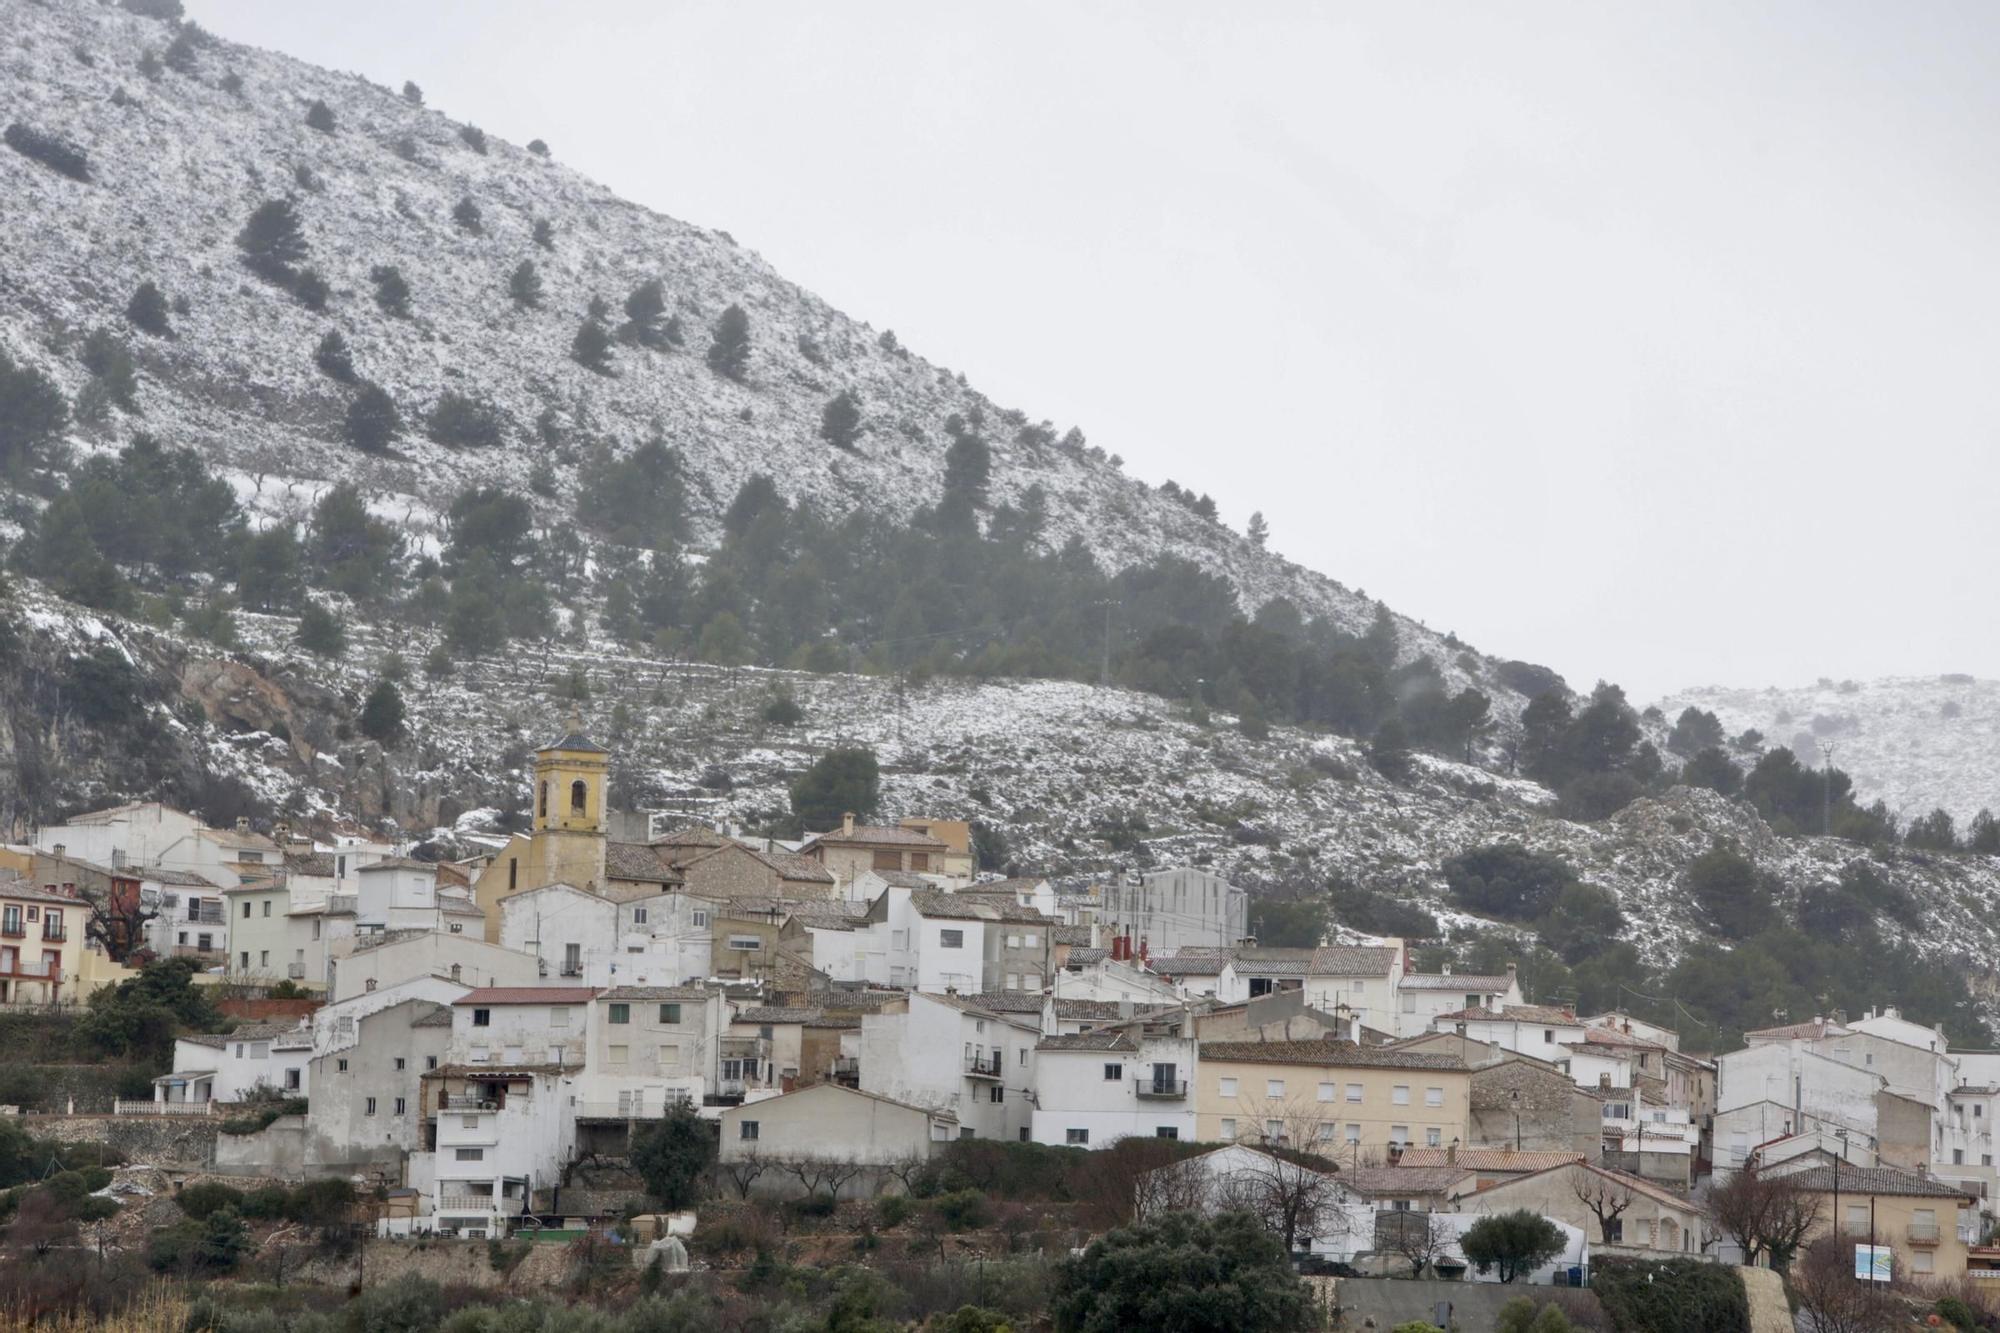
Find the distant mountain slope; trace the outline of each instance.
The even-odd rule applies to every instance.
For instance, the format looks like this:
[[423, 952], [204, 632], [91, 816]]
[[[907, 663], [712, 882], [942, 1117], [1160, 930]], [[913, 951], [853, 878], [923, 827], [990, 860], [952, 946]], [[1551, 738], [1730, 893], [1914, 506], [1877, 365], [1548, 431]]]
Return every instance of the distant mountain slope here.
[[1850, 774], [1862, 801], [1882, 800], [1906, 822], [1942, 806], [1963, 826], [1981, 808], [2000, 810], [2000, 682], [1948, 674], [1861, 682], [1824, 680], [1810, 687], [1761, 689], [1710, 687], [1682, 691], [1659, 703], [1669, 721], [1688, 705], [1715, 713], [1731, 736], [1751, 727], [1764, 733], [1767, 744], [1788, 746], [1813, 767], [1821, 762], [1820, 742], [1832, 744], [1834, 766]]
[[[221, 41], [196, 48], [190, 73], [140, 68], [169, 41], [168, 26], [85, 0], [9, 1], [10, 43], [0, 53], [0, 122], [22, 122], [84, 147], [96, 180], [79, 184], [14, 152], [0, 150], [0, 348], [51, 373], [72, 396], [85, 380], [75, 350], [89, 329], [122, 324], [128, 296], [146, 279], [187, 304], [172, 339], [137, 337], [143, 418], [78, 429], [77, 444], [111, 447], [138, 425], [201, 452], [227, 474], [255, 515], [299, 519], [332, 482], [359, 481], [374, 511], [435, 551], [443, 507], [466, 484], [499, 484], [526, 494], [538, 463], [555, 462], [554, 493], [535, 499], [543, 522], [565, 522], [578, 478], [536, 438], [542, 416], [632, 445], [655, 431], [685, 456], [696, 542], [715, 539], [721, 510], [751, 474], [770, 473], [787, 497], [903, 521], [940, 495], [949, 415], [983, 410], [994, 453], [992, 499], [1014, 503], [1036, 482], [1049, 494], [1048, 545], [1079, 535], [1113, 569], [1171, 552], [1231, 578], [1248, 608], [1280, 594], [1359, 633], [1376, 611], [1369, 598], [1275, 556], [1124, 473], [1101, 454], [987, 402], [959, 376], [882, 342], [876, 330], [828, 306], [728, 237], [629, 204], [565, 166], [494, 138], [476, 153], [450, 118], [359, 78]], [[233, 240], [253, 209], [277, 196], [296, 200], [314, 267], [332, 287], [326, 311], [313, 312], [247, 272]], [[626, 294], [656, 277], [685, 329], [685, 347], [661, 352], [620, 345], [614, 378], [596, 375], [569, 358], [570, 342], [594, 297], [610, 302], [614, 324]], [[314, 369], [312, 351], [328, 328], [345, 335], [360, 374], [386, 387], [411, 425], [391, 458], [362, 455], [339, 441], [348, 393]], [[414, 423], [450, 390], [497, 404], [508, 418], [505, 447], [470, 451], [432, 443]], [[1455, 642], [1406, 622], [1403, 654], [1432, 656], [1453, 688], [1477, 682], [1504, 718], [1523, 701]], [[711, 325], [731, 302], [749, 312], [753, 354], [744, 384], [716, 375], [703, 364]], [[818, 435], [823, 405], [843, 389], [860, 398], [865, 430], [853, 454], [829, 447]], [[377, 308], [370, 271], [393, 264], [413, 289], [408, 319]], [[515, 309], [507, 279], [523, 258], [540, 266], [543, 308]], [[332, 134], [306, 124], [315, 100], [335, 114]], [[464, 199], [480, 212], [478, 235], [453, 220]], [[551, 223], [553, 249], [536, 246], [533, 229]]]

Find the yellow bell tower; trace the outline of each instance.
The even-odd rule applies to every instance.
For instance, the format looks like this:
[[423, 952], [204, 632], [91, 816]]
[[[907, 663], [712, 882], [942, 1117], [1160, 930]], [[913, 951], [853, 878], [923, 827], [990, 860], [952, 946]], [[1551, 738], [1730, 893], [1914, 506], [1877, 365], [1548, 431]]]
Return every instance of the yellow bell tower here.
[[564, 737], [536, 751], [534, 758], [535, 798], [533, 829], [538, 835], [547, 832], [582, 833], [602, 837], [606, 834], [605, 789], [609, 765], [609, 752], [582, 735], [580, 718], [573, 715]]

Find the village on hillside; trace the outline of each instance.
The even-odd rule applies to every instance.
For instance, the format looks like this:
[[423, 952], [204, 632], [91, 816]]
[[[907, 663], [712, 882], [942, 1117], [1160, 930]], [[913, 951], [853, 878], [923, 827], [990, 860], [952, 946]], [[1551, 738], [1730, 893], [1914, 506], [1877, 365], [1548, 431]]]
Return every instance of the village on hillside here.
[[[532, 826], [463, 861], [426, 861], [380, 839], [221, 827], [151, 802], [85, 813], [0, 850], [0, 998], [10, 1012], [63, 1011], [175, 965], [221, 999], [221, 1030], [173, 1034], [171, 1067], [142, 1090], [14, 1110], [35, 1137], [113, 1145], [138, 1166], [120, 1198], [234, 1180], [287, 1187], [334, 1178], [354, 1184], [353, 1225], [379, 1240], [488, 1242], [541, 1234], [618, 1236], [684, 1270], [705, 1226], [704, 1205], [664, 1208], [634, 1231], [635, 1144], [665, 1118], [698, 1116], [713, 1144], [700, 1195], [824, 1208], [912, 1193], [919, 1174], [974, 1142], [1086, 1150], [1140, 1166], [1120, 1178], [1127, 1215], [1248, 1210], [1280, 1237], [1301, 1273], [1332, 1275], [1351, 1293], [1384, 1276], [1581, 1287], [1604, 1262], [1628, 1258], [1770, 1266], [1829, 1234], [1870, 1247], [1899, 1279], [2000, 1277], [1993, 1227], [2000, 1052], [1951, 1050], [1941, 1031], [1880, 1011], [1818, 1015], [1747, 1034], [1741, 1050], [1685, 1052], [1676, 1031], [1620, 1011], [1586, 1015], [1524, 995], [1518, 976], [1421, 972], [1403, 939], [1265, 948], [1250, 936], [1247, 892], [1192, 866], [1076, 884], [978, 874], [970, 824], [946, 817], [839, 825], [790, 843], [697, 826], [654, 831], [608, 808], [609, 753], [575, 724], [533, 754]], [[1479, 1224], [1526, 1214], [1544, 1224], [1539, 1244], [1497, 1261]]]

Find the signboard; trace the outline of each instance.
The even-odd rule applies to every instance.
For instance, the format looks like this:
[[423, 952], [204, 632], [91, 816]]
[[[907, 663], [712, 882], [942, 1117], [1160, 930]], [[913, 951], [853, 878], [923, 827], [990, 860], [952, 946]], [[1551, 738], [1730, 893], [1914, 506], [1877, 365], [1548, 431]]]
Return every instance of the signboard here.
[[1892, 1268], [1892, 1249], [1887, 1246], [1873, 1246], [1865, 1244], [1855, 1244], [1854, 1276], [1860, 1280], [1886, 1283], [1891, 1280]]

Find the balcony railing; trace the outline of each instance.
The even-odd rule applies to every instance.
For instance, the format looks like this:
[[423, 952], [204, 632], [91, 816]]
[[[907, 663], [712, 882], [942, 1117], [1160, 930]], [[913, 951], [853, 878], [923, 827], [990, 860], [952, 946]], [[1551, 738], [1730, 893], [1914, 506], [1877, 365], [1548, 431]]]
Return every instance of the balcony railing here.
[[1002, 1078], [1002, 1058], [1000, 1052], [984, 1053], [973, 1052], [967, 1055], [965, 1065], [967, 1076], [990, 1078]]
[[498, 1109], [497, 1099], [471, 1094], [442, 1094], [439, 1099], [439, 1110], [466, 1112], [493, 1111]]
[[626, 1101], [580, 1102], [575, 1107], [576, 1118], [584, 1120], [652, 1120], [661, 1118], [671, 1106], [693, 1104], [689, 1093], [669, 1091], [665, 1095], [664, 1104], [658, 1099], [649, 1100], [634, 1098]]
[[183, 920], [189, 924], [201, 924], [224, 925], [227, 919], [224, 909], [219, 905], [202, 905], [190, 904]]
[[183, 945], [177, 944], [172, 947], [171, 953], [173, 957], [194, 959], [199, 961], [220, 962], [226, 961], [226, 950], [219, 947], [210, 947], [206, 948], [196, 945]]
[[1158, 1079], [1148, 1076], [1141, 1076], [1135, 1082], [1137, 1096], [1141, 1098], [1174, 1099], [1184, 1099], [1188, 1096], [1189, 1084], [1187, 1080]]
[[25, 927], [20, 921], [9, 920], [0, 924], [0, 937], [16, 939], [25, 938]]
[[180, 1116], [184, 1115], [203, 1116], [213, 1114], [216, 1103], [212, 1101], [179, 1102], [165, 1101], [115, 1099], [113, 1106], [114, 1115], [123, 1116], [143, 1115], [166, 1116]]
[[1934, 1223], [1911, 1222], [1907, 1227], [1906, 1236], [1908, 1243], [1914, 1246], [1934, 1247], [1941, 1243], [1940, 1227]]
[[59, 964], [46, 960], [16, 959], [10, 962], [0, 962], [0, 975], [19, 979], [42, 980], [59, 983], [61, 976]]
[[508, 1215], [519, 1215], [523, 1210], [523, 1200], [517, 1197], [462, 1194], [444, 1194], [439, 1197], [439, 1211], [460, 1214], [471, 1212]]
[[44, 942], [55, 943], [65, 943], [69, 937], [67, 930], [60, 926], [51, 928], [45, 924], [41, 937]]

